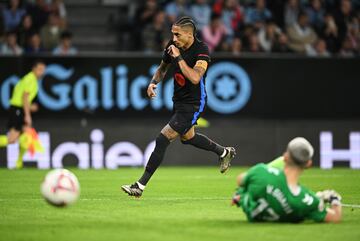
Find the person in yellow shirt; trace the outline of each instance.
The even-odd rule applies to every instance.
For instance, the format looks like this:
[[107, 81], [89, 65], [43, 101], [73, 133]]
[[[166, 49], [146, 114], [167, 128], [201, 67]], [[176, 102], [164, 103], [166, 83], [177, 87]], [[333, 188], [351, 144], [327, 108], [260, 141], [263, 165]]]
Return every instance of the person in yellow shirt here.
[[14, 88], [10, 102], [9, 119], [7, 127], [9, 131], [7, 135], [0, 135], [0, 147], [5, 147], [9, 144], [15, 143], [19, 139], [20, 152], [18, 159], [16, 163], [16, 168], [23, 168], [23, 163], [22, 158], [26, 151], [23, 144], [21, 143], [27, 141], [23, 139], [27, 138], [23, 133], [26, 129], [32, 127], [32, 119], [31, 112], [37, 111], [38, 107], [35, 103], [32, 103], [38, 92], [38, 80], [41, 79], [45, 72], [46, 66], [44, 62], [40, 61], [36, 61], [33, 65], [32, 70], [19, 81]]

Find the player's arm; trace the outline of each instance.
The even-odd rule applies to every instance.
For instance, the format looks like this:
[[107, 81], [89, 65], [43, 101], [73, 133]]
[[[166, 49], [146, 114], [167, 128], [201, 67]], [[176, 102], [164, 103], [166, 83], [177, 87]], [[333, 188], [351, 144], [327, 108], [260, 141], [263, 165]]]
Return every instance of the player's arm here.
[[247, 173], [245, 172], [240, 174], [237, 176], [236, 182], [237, 180], [237, 185], [239, 186], [243, 186], [244, 180]]
[[157, 84], [161, 82], [164, 78], [169, 68], [170, 64], [163, 61], [162, 60], [159, 66], [154, 74], [153, 78], [152, 79], [152, 83]]
[[337, 205], [332, 204], [330, 208], [327, 208], [327, 213], [325, 217], [325, 222], [340, 222], [342, 217], [342, 208], [341, 204]]
[[37, 112], [39, 109], [39, 105], [36, 103], [32, 103], [30, 106], [30, 111], [33, 112]]
[[178, 62], [179, 67], [186, 78], [192, 82], [194, 84], [199, 84], [200, 80], [207, 70], [208, 64], [205, 60], [198, 60], [195, 65], [194, 68], [189, 67], [185, 61], [183, 59], [180, 54], [180, 52], [174, 45], [170, 45], [168, 49], [169, 54]]
[[29, 98], [29, 92], [24, 92], [22, 99], [23, 101], [23, 106], [25, 122], [27, 125], [31, 126], [32, 124], [31, 112]]
[[241, 187], [246, 187], [249, 183], [250, 179], [257, 176], [261, 176], [264, 172], [268, 172], [266, 164], [260, 163], [256, 165], [255, 165], [245, 172], [242, 173], [238, 175], [236, 181], [238, 186]]
[[161, 82], [164, 78], [169, 68], [170, 64], [163, 61], [162, 60], [154, 75], [148, 87], [147, 92], [149, 98], [153, 98], [156, 97], [155, 88], [156, 90], [156, 85]]
[[189, 80], [194, 84], [199, 84], [200, 81], [202, 77], [206, 71], [208, 65], [206, 61], [202, 60], [198, 60], [195, 65], [194, 68], [189, 67], [185, 61], [182, 58], [178, 60], [178, 64], [181, 70], [185, 77]]
[[240, 189], [241, 188], [243, 187], [245, 178], [247, 173], [245, 172], [240, 174], [239, 174], [236, 179], [237, 184], [238, 186], [237, 190], [233, 196], [231, 201], [231, 205], [241, 206], [240, 205], [240, 201], [241, 197], [239, 193], [238, 192]]

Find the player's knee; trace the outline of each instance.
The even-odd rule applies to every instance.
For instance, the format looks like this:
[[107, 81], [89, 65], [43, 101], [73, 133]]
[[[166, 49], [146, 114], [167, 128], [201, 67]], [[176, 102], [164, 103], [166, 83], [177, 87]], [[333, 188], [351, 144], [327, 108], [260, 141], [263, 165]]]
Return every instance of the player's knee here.
[[155, 148], [153, 152], [155, 155], [162, 156], [164, 154], [167, 147], [170, 143], [169, 139], [161, 133], [157, 136], [156, 141], [156, 143]]
[[193, 142], [197, 134], [194, 132], [189, 132], [185, 134], [186, 135], [181, 136], [181, 140], [182, 144], [186, 144], [185, 145], [189, 144], [193, 144]]
[[157, 136], [156, 141], [156, 146], [167, 146], [170, 142], [168, 138], [164, 135], [161, 133]]
[[16, 140], [15, 138], [10, 139], [12, 138], [8, 138], [8, 144], [13, 144], [17, 141]]
[[15, 135], [13, 136], [9, 136], [8, 139], [8, 144], [13, 144], [17, 141], [18, 137], [19, 136]]
[[194, 138], [188, 139], [182, 137], [181, 139], [181, 143], [185, 145], [187, 145], [192, 144], [192, 139]]

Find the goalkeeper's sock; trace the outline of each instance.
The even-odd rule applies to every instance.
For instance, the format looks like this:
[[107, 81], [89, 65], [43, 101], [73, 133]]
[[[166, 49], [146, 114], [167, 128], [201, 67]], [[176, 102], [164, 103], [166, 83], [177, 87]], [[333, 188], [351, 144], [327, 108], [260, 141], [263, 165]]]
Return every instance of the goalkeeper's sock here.
[[215, 153], [219, 156], [226, 154], [226, 150], [225, 147], [222, 146], [210, 139], [206, 136], [202, 134], [196, 133], [192, 139], [184, 141], [181, 142], [184, 144], [189, 144], [201, 149], [214, 152]]
[[0, 147], [6, 147], [8, 144], [8, 137], [5, 135], [0, 135]]
[[139, 179], [138, 183], [139, 183], [144, 186], [146, 186], [146, 185], [162, 161], [167, 147], [170, 143], [170, 142], [161, 132], [156, 139], [156, 144], [155, 148], [150, 157], [145, 169], [145, 171], [141, 178]]

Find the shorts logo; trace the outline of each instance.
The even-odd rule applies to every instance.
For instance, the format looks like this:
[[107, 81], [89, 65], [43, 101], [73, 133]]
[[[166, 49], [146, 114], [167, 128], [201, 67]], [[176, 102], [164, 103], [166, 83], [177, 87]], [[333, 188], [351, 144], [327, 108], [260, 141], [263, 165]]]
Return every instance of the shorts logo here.
[[179, 73], [176, 73], [174, 79], [175, 77], [176, 82], [182, 87], [185, 86], [185, 79], [183, 75]]
[[243, 68], [236, 64], [231, 62], [222, 62], [211, 66], [208, 72], [206, 80], [206, 86], [208, 97], [208, 106], [213, 110], [219, 113], [226, 114], [230, 114], [235, 113], [243, 108], [247, 103], [250, 97], [251, 93], [251, 83], [248, 75]]

